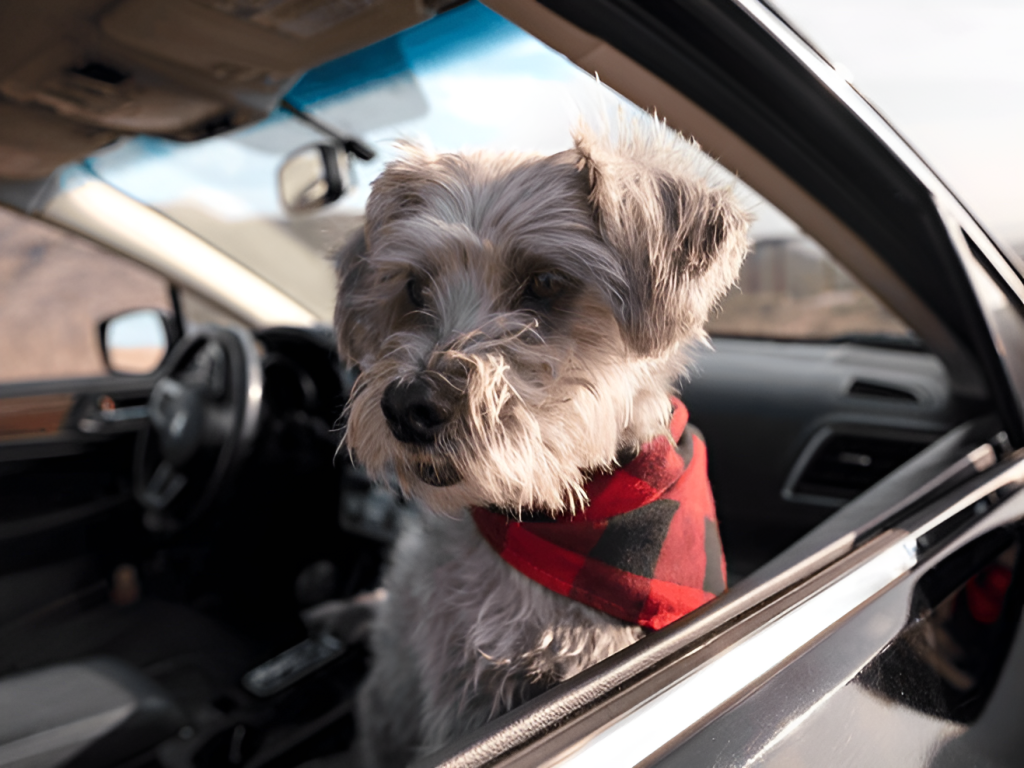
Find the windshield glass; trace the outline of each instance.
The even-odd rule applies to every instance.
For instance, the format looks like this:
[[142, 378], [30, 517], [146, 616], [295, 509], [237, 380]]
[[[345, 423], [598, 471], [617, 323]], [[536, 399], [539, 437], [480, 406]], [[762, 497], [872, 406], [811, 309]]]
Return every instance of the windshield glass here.
[[[310, 71], [291, 91], [287, 100], [342, 134], [356, 137], [377, 151], [373, 161], [352, 161], [352, 188], [338, 202], [311, 213], [288, 213], [278, 197], [278, 169], [291, 152], [328, 139], [297, 117], [282, 110], [256, 125], [190, 144], [145, 136], [125, 141], [87, 161], [92, 171], [114, 186], [181, 223], [291, 296], [329, 324], [334, 309], [334, 276], [328, 255], [360, 226], [371, 181], [399, 151], [398, 140], [416, 141], [442, 151], [488, 148], [552, 153], [571, 147], [570, 131], [581, 120], [614, 120], [616, 112], [638, 109], [557, 53], [480, 4], [471, 2], [386, 40]], [[784, 215], [737, 180], [742, 195], [754, 217], [753, 249], [742, 279], [711, 326], [713, 334], [795, 339], [912, 337], [911, 332]]]

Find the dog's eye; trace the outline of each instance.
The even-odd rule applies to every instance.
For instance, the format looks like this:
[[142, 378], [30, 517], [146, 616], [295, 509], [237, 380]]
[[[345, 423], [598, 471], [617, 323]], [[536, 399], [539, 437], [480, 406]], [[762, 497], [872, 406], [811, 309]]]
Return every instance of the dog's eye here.
[[532, 275], [526, 282], [523, 289], [523, 298], [538, 301], [545, 301], [554, 298], [565, 289], [565, 278], [553, 272], [543, 272]]
[[418, 308], [423, 308], [425, 304], [424, 293], [424, 285], [422, 279], [414, 277], [408, 280], [406, 284], [406, 291], [409, 299], [414, 306]]

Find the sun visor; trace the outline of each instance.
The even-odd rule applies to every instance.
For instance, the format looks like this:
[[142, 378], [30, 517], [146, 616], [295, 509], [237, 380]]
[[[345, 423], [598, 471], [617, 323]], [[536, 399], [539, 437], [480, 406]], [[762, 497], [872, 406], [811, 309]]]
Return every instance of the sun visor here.
[[74, 41], [66, 39], [42, 51], [0, 81], [0, 92], [11, 100], [38, 104], [74, 120], [124, 133], [176, 134], [198, 124], [211, 121], [227, 108], [223, 100], [181, 87], [156, 74], [127, 62], [118, 61], [118, 57], [93, 55], [78, 47]]
[[88, 0], [53, 0], [44, 6], [32, 3], [0, 3], [0, 168], [0, 179], [17, 180], [43, 177], [61, 163], [83, 158], [122, 134], [146, 133], [181, 140], [197, 139], [259, 120], [274, 110], [291, 87], [309, 69], [369, 45], [428, 18], [454, 3], [450, 0], [123, 0], [109, 4]]
[[87, 155], [115, 140], [118, 134], [108, 130], [67, 120], [41, 107], [17, 104], [0, 100], [0, 179], [27, 180], [44, 178], [60, 165]]
[[124, 46], [201, 73], [215, 81], [258, 89], [277, 88], [293, 75], [384, 38], [434, 15], [421, 0], [192, 0], [123, 0], [102, 16], [99, 25], [106, 36]]

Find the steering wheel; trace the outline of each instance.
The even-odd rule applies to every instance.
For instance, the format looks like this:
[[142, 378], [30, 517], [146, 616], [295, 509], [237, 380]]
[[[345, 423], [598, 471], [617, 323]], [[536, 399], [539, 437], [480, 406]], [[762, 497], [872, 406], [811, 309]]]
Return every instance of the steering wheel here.
[[156, 382], [148, 401], [148, 425], [140, 433], [135, 446], [134, 471], [134, 494], [145, 510], [143, 521], [147, 530], [169, 534], [198, 519], [229, 481], [232, 474], [250, 450], [258, 430], [263, 388], [263, 372], [253, 336], [245, 329], [207, 326], [185, 335], [172, 350], [165, 365], [166, 374]]

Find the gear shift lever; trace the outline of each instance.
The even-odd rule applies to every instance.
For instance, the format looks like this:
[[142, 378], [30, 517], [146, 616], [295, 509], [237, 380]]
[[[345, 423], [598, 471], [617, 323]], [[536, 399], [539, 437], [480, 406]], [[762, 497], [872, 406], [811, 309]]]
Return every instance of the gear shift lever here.
[[361, 593], [351, 598], [323, 602], [302, 612], [301, 616], [310, 632], [310, 637], [249, 671], [242, 678], [242, 686], [250, 693], [261, 698], [269, 697], [282, 691], [341, 656], [350, 646], [365, 639], [379, 605], [386, 597], [386, 592], [382, 587], [370, 592]]

